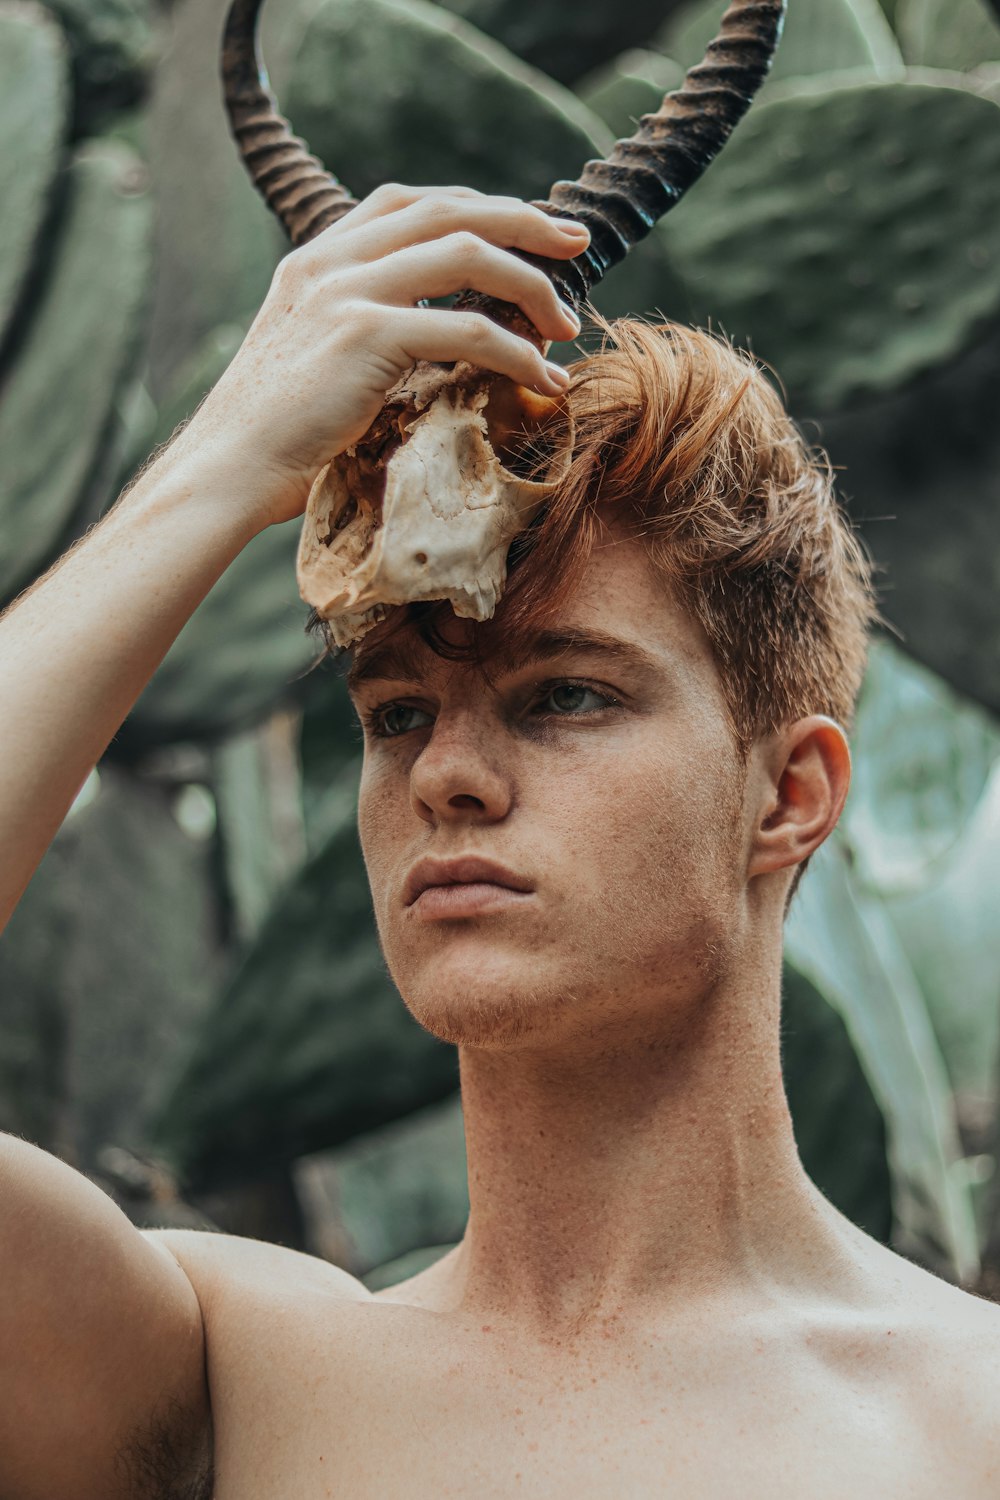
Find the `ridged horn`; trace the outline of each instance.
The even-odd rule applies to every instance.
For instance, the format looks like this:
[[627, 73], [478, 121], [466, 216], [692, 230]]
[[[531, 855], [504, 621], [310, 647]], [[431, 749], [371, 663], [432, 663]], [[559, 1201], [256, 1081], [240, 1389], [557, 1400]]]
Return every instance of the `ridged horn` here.
[[680, 89], [666, 96], [658, 112], [643, 117], [634, 136], [617, 141], [607, 159], [588, 162], [578, 182], [558, 181], [539, 207], [584, 222], [592, 234], [589, 248], [572, 262], [544, 261], [544, 268], [565, 300], [579, 305], [606, 273], [671, 209], [714, 159], [748, 109], [767, 74], [781, 36], [787, 0], [733, 0], [703, 60], [688, 72]]
[[232, 0], [223, 32], [221, 67], [225, 103], [233, 134], [252, 180], [282, 224], [295, 247], [306, 243], [345, 215], [357, 201], [292, 132], [271, 93], [259, 49], [258, 18], [263, 0]]

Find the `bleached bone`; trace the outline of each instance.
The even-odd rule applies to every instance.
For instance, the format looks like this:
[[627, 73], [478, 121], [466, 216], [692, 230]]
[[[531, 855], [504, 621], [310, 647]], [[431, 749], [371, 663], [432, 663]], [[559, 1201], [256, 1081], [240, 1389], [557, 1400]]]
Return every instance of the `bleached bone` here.
[[[387, 405], [362, 441], [323, 470], [311, 492], [299, 558], [300, 587], [341, 643], [357, 640], [394, 603], [433, 598], [450, 598], [457, 613], [479, 619], [489, 615], [504, 584], [506, 545], [535, 513], [552, 487], [531, 487], [504, 461], [519, 423], [509, 423], [505, 437], [495, 406], [526, 416], [529, 429], [545, 419], [537, 397], [463, 364], [453, 371], [422, 364], [388, 396]], [[587, 248], [571, 261], [533, 260], [546, 272], [563, 301], [578, 309], [600, 279], [676, 204], [724, 145], [766, 76], [782, 30], [787, 0], [731, 0], [703, 61], [688, 71], [680, 90], [666, 96], [657, 112], [642, 117], [633, 136], [615, 143], [606, 158], [587, 162], [577, 182], [557, 181], [541, 209], [583, 221], [592, 236]], [[292, 133], [269, 89], [257, 42], [261, 0], [230, 0], [223, 36], [222, 72], [230, 124], [250, 175], [296, 245], [307, 243], [350, 211], [357, 202]], [[506, 326], [517, 309], [466, 291], [455, 307], [474, 307]], [[516, 330], [540, 343], [536, 330], [524, 325]]]
[[449, 368], [421, 362], [389, 392], [384, 409], [362, 441], [335, 459], [317, 477], [308, 500], [298, 557], [298, 582], [303, 597], [327, 624], [332, 640], [341, 647], [357, 641], [396, 605], [425, 600], [450, 600], [456, 615], [480, 621], [491, 617], [505, 585], [507, 552], [514, 537], [529, 525], [558, 482], [559, 474], [542, 484], [506, 465], [528, 465], [545, 437], [545, 426], [560, 417], [560, 456], [568, 464], [571, 434], [563, 405], [465, 363]]

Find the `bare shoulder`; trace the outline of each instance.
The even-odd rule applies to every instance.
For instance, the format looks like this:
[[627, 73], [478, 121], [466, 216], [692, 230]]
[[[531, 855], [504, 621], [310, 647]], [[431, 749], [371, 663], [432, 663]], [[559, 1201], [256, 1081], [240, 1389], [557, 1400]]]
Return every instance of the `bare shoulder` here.
[[993, 1500], [1000, 1492], [1000, 1304], [960, 1288], [905, 1261], [902, 1280], [911, 1300], [907, 1314], [901, 1319], [903, 1370], [908, 1409], [932, 1452], [941, 1459], [962, 1494], [972, 1500]]
[[207, 1325], [212, 1315], [242, 1305], [258, 1304], [269, 1299], [338, 1299], [353, 1302], [370, 1300], [371, 1294], [353, 1275], [316, 1257], [289, 1248], [244, 1237], [199, 1230], [145, 1230], [145, 1237], [166, 1248], [186, 1273], [198, 1297]]

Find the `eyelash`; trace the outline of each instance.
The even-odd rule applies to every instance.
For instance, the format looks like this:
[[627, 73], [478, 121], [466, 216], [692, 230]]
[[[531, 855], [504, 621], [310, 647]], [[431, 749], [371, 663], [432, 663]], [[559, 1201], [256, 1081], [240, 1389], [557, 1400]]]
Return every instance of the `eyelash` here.
[[[586, 689], [604, 700], [602, 708], [587, 710], [577, 713], [554, 713], [543, 716], [566, 719], [583, 719], [609, 708], [621, 707], [621, 700], [615, 697], [604, 687], [584, 679], [562, 678], [551, 680], [541, 685], [534, 702], [542, 702], [561, 686]], [[372, 709], [363, 711], [362, 716], [365, 732], [374, 738], [385, 739], [401, 738], [413, 730], [387, 733], [382, 726], [383, 716], [394, 708], [420, 708], [403, 700], [391, 700]]]

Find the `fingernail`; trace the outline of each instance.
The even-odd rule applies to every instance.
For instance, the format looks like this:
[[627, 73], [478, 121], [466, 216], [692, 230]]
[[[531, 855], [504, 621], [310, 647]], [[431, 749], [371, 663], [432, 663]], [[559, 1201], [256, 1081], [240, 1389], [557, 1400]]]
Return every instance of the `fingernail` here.
[[580, 333], [582, 326], [581, 321], [575, 310], [571, 307], [564, 303], [560, 302], [560, 308], [563, 313], [566, 320], [572, 324], [576, 333]]
[[589, 239], [589, 232], [585, 225], [574, 221], [559, 219], [554, 219], [553, 222], [564, 234], [575, 237], [581, 237], [585, 236]]
[[570, 376], [567, 370], [563, 367], [557, 364], [550, 362], [546, 362], [545, 367], [546, 373], [550, 381], [556, 384], [562, 389], [568, 388], [570, 381]]

